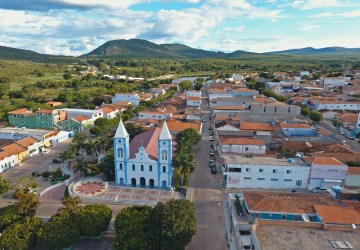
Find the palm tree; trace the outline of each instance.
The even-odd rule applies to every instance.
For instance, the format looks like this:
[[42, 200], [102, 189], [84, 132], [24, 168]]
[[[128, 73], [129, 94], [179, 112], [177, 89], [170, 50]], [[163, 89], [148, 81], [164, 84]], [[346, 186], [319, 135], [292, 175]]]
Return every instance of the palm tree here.
[[77, 150], [77, 152], [81, 151], [81, 155], [83, 159], [84, 158], [83, 153], [84, 153], [84, 149], [86, 149], [85, 144], [86, 138], [87, 138], [85, 134], [83, 133], [79, 133], [75, 135], [73, 139], [73, 143], [75, 146]]
[[70, 166], [71, 161], [75, 159], [76, 157], [77, 150], [74, 144], [71, 144], [66, 150], [61, 153], [60, 154], [60, 159], [63, 161], [67, 162], [69, 170], [71, 168], [71, 164]]
[[85, 150], [87, 154], [87, 155], [91, 155], [91, 156], [95, 155], [96, 157], [98, 156], [98, 152], [96, 142], [94, 142], [94, 141], [90, 139], [85, 143], [84, 148], [85, 146]]
[[112, 141], [107, 137], [105, 136], [101, 136], [103, 137], [99, 137], [97, 141], [94, 143], [96, 144], [98, 148], [98, 152], [101, 152], [99, 153], [104, 154], [107, 148], [110, 148], [111, 146]]

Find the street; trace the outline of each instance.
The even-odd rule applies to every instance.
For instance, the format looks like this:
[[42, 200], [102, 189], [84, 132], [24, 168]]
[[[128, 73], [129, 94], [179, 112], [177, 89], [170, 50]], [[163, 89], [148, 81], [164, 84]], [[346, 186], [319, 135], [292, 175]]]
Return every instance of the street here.
[[197, 228], [197, 233], [193, 238], [191, 244], [185, 249], [228, 249], [228, 244], [224, 217], [223, 202], [225, 199], [225, 194], [219, 189], [222, 174], [220, 171], [221, 167], [217, 166], [218, 174], [211, 174], [209, 165], [210, 155], [210, 146], [212, 142], [209, 141], [209, 132], [208, 128], [210, 125], [208, 103], [205, 98], [203, 99], [202, 112], [204, 121], [203, 125], [202, 134], [202, 139], [193, 149], [196, 156], [196, 167], [194, 171], [190, 176], [189, 187], [193, 188], [192, 200], [196, 208]]

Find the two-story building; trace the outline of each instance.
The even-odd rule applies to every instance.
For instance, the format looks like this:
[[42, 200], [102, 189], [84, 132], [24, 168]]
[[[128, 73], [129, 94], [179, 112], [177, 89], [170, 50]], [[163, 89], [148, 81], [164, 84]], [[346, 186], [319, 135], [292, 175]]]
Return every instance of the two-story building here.
[[327, 188], [334, 186], [339, 186], [341, 187], [345, 185], [347, 174], [348, 166], [334, 157], [308, 157], [304, 160], [311, 166], [311, 170], [309, 184], [309, 189], [316, 188], [316, 187]]
[[171, 118], [172, 117], [172, 113], [171, 112], [149, 111], [143, 111], [138, 113], [138, 119], [142, 120], [147, 119], [162, 120], [166, 120]]
[[202, 102], [202, 101], [201, 97], [197, 97], [193, 96], [195, 97], [187, 97], [186, 102], [187, 100], [187, 106], [196, 107], [200, 107]]
[[226, 153], [245, 154], [265, 154], [266, 148], [266, 146], [264, 140], [249, 139], [243, 138], [234, 138], [220, 137], [219, 140], [219, 147], [222, 153]]
[[286, 188], [290, 189], [295, 188], [299, 188], [303, 189], [307, 187], [310, 173], [310, 165], [298, 158], [284, 159], [278, 159], [274, 157], [268, 157], [232, 154], [222, 154], [225, 168], [223, 174], [224, 174], [225, 186], [227, 188], [267, 188], [282, 189]]

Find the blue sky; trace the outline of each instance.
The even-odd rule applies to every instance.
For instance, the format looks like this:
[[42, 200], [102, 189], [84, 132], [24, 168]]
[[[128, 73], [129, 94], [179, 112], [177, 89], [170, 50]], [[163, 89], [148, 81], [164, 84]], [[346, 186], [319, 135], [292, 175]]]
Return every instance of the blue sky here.
[[79, 55], [87, 53], [109, 40], [137, 38], [146, 39], [159, 44], [164, 43], [181, 43], [196, 48], [217, 51], [231, 52], [237, 50], [243, 50], [255, 52], [263, 52], [306, 47], [325, 47], [329, 46], [360, 47], [360, 0], [240, 0], [83, 0], [0, 0], [0, 45], [33, 50], [42, 53], [70, 55]]

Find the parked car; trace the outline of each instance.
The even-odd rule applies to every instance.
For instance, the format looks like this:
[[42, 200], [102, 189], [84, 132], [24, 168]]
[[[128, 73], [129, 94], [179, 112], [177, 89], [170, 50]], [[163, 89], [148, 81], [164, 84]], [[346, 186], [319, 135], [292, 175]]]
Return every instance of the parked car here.
[[211, 167], [215, 166], [215, 161], [211, 159], [209, 162], [209, 166]]
[[339, 132], [341, 135], [345, 135], [345, 132], [340, 130]]
[[202, 119], [202, 122], [206, 122], [206, 120], [204, 119]]
[[46, 154], [50, 152], [50, 149], [42, 149], [41, 153], [44, 154]]
[[213, 136], [214, 134], [213, 130], [212, 132], [211, 130], [209, 133], [209, 136]]
[[51, 161], [54, 163], [62, 163], [63, 161], [62, 162], [61, 158], [55, 158]]
[[215, 152], [212, 148], [210, 151], [210, 155], [215, 155]]
[[208, 130], [212, 130], [212, 127], [210, 126], [209, 125]]
[[216, 167], [214, 166], [212, 167], [211, 168], [211, 172], [212, 174], [216, 174], [217, 172]]
[[209, 141], [213, 141], [214, 140], [213, 136], [209, 136]]
[[314, 188], [310, 191], [313, 193], [330, 193], [329, 189], [325, 188], [315, 187], [317, 188]]

